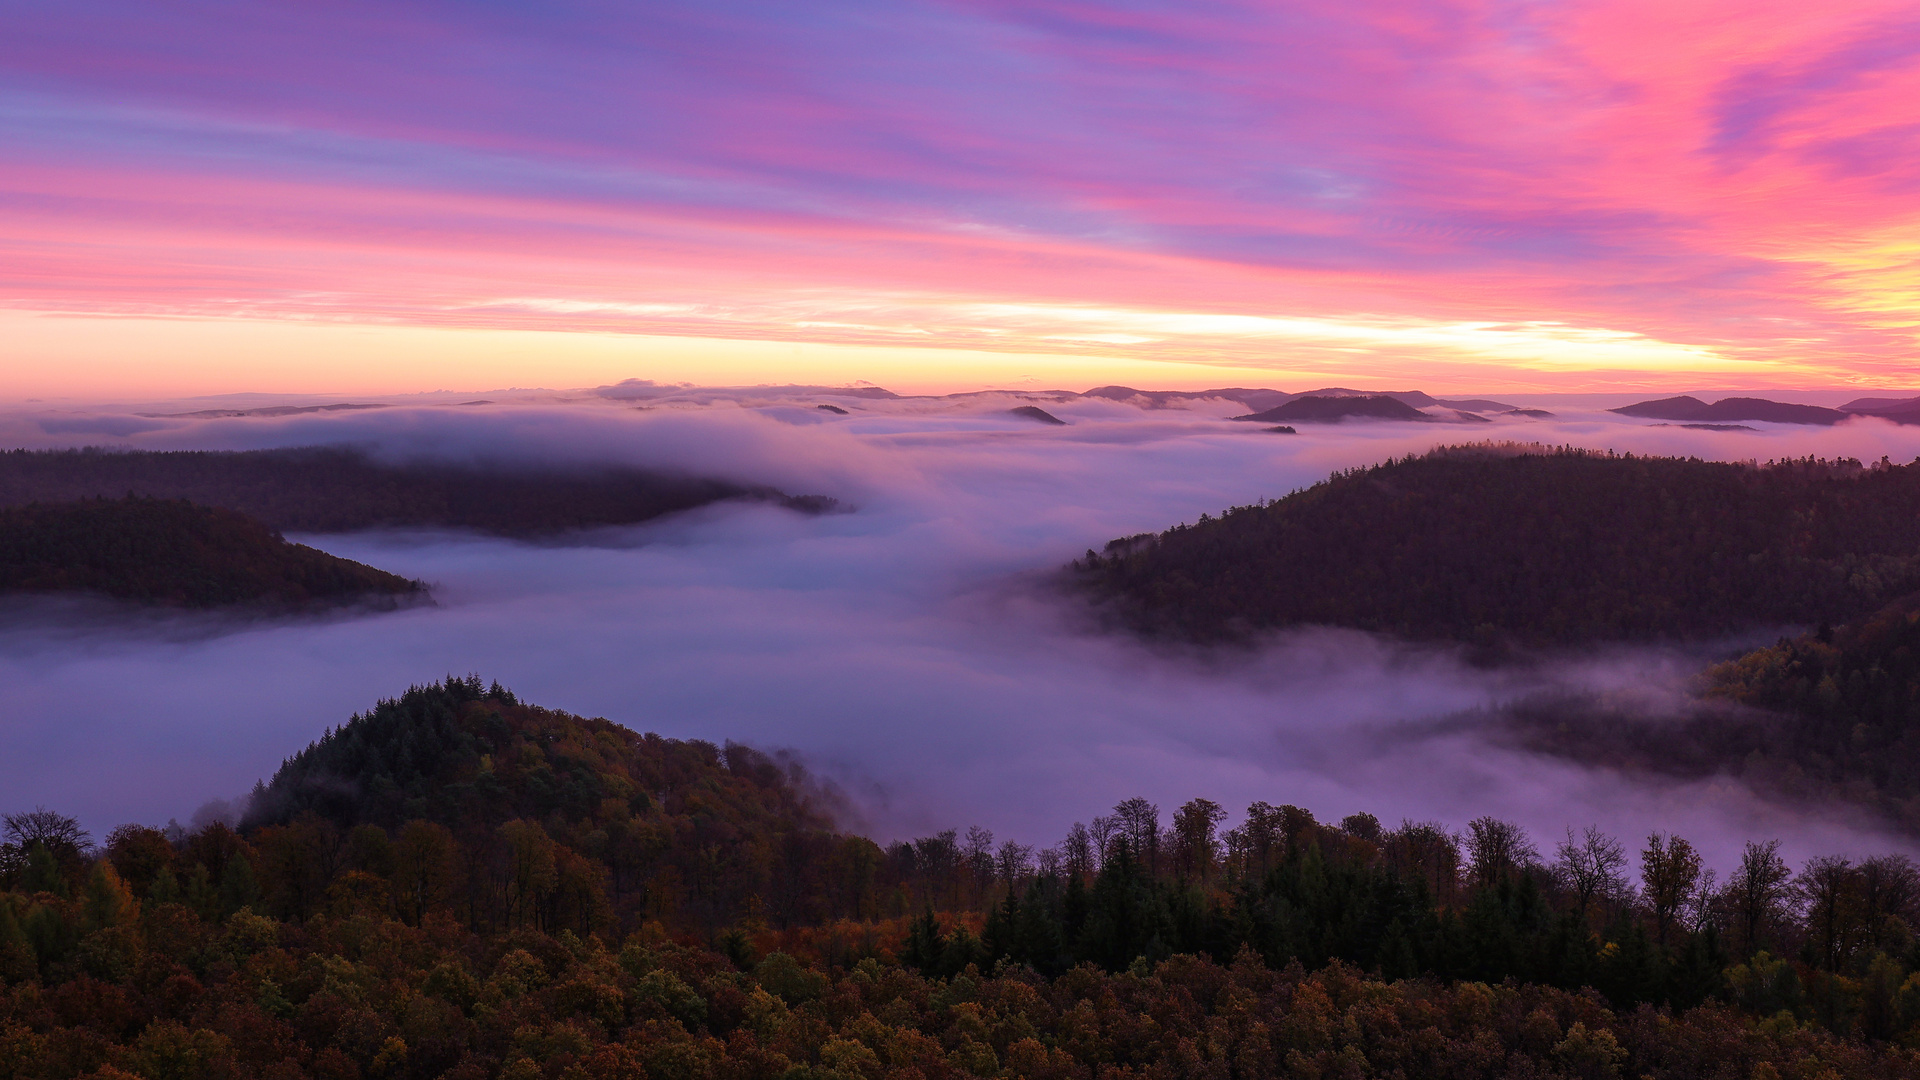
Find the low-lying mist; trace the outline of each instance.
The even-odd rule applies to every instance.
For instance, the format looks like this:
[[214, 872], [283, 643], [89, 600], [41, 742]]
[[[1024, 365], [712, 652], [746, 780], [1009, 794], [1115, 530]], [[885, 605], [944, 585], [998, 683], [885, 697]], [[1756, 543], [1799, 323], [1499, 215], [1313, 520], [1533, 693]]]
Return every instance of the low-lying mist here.
[[151, 449], [354, 443], [387, 455], [503, 465], [619, 462], [837, 497], [852, 512], [808, 517], [764, 505], [719, 505], [649, 525], [536, 544], [423, 532], [291, 537], [433, 585], [437, 604], [392, 613], [302, 621], [211, 621], [48, 601], [15, 602], [0, 623], [0, 801], [7, 810], [41, 804], [79, 815], [97, 833], [122, 821], [160, 822], [246, 789], [326, 728], [412, 684], [470, 671], [503, 682], [527, 701], [676, 736], [789, 748], [846, 791], [862, 820], [847, 823], [886, 839], [975, 824], [1040, 845], [1137, 794], [1168, 809], [1202, 795], [1237, 811], [1253, 800], [1303, 805], [1327, 820], [1357, 811], [1460, 825], [1485, 813], [1522, 822], [1543, 842], [1588, 823], [1627, 837], [1678, 831], [1724, 867], [1746, 839], [1781, 837], [1790, 856], [1909, 848], [1844, 812], [1769, 805], [1732, 781], [1645, 781], [1529, 755], [1435, 720], [1549, 692], [1613, 692], [1678, 697], [1702, 663], [1773, 635], [1685, 650], [1611, 648], [1487, 670], [1448, 650], [1405, 646], [1346, 631], [1301, 630], [1252, 650], [1205, 654], [1149, 646], [1101, 632], [1050, 584], [1052, 571], [1091, 546], [1304, 487], [1335, 471], [1449, 443], [1495, 438], [1735, 460], [1806, 456], [1910, 459], [1920, 452], [1920, 430], [1861, 420], [1830, 428], [1716, 432], [1642, 425], [1599, 414], [1469, 425], [1339, 425], [1277, 435], [1203, 411], [1153, 410], [1096, 400], [1046, 404], [1063, 428], [1005, 415], [1010, 400], [965, 404], [846, 402], [846, 417], [804, 403], [644, 411], [606, 403], [391, 409], [342, 415], [98, 425], [54, 431], [26, 417], [0, 419], [11, 445], [125, 444]]

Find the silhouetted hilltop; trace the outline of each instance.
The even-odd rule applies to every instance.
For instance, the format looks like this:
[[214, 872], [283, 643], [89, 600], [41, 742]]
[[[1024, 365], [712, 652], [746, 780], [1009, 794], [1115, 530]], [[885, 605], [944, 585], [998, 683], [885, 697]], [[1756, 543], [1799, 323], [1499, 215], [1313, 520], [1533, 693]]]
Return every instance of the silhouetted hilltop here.
[[[360, 411], [387, 408], [391, 406], [375, 403], [362, 404], [350, 403], [336, 403], [331, 404], [308, 406], [273, 406], [244, 409], [212, 409], [178, 413], [155, 413], [139, 414], [148, 417], [205, 419], [222, 418], [274, 418], [295, 415], [347, 411]], [[490, 402], [470, 402], [465, 404], [486, 404]]]
[[537, 470], [487, 469], [428, 463], [388, 464], [346, 448], [311, 447], [240, 452], [206, 451], [161, 452], [82, 450], [0, 452], [0, 506], [130, 494], [188, 501], [235, 510], [281, 531], [338, 532], [380, 527], [462, 528], [509, 536], [550, 534], [567, 530], [634, 523], [728, 499], [768, 500], [810, 513], [832, 507], [832, 500], [817, 496], [789, 497], [771, 488], [718, 480], [671, 476], [614, 466]]
[[1482, 447], [1452, 449], [1344, 473], [1271, 504], [1241, 507], [1157, 535], [1118, 540], [1075, 564], [1074, 581], [1122, 622], [1142, 632], [1206, 640], [1301, 624], [1344, 626], [1417, 638], [1538, 643], [1698, 637], [1760, 626], [1846, 619], [1920, 586], [1920, 465], [1861, 468], [1857, 462], [1796, 461], [1762, 467], [1692, 460]]
[[1448, 399], [1436, 398], [1422, 391], [1367, 391], [1341, 387], [1328, 387], [1295, 394], [1293, 398], [1310, 397], [1389, 397], [1420, 409], [1435, 406], [1469, 412], [1510, 411], [1514, 406], [1488, 399]]
[[1751, 420], [1779, 423], [1831, 425], [1847, 418], [1848, 412], [1815, 406], [1776, 402], [1761, 398], [1731, 397], [1709, 404], [1689, 395], [1648, 401], [1609, 410], [1618, 414], [1641, 418], [1706, 423]]
[[1411, 405], [1388, 395], [1357, 395], [1353, 396], [1302, 396], [1262, 412], [1232, 418], [1236, 420], [1270, 423], [1302, 422], [1307, 423], [1326, 423], [1349, 419], [1378, 420], [1429, 421], [1433, 418]]
[[351, 719], [284, 762], [271, 781], [255, 789], [246, 818], [247, 828], [290, 824], [314, 816], [344, 831], [365, 824], [397, 831], [411, 821], [432, 822], [472, 849], [492, 848], [509, 822], [540, 823], [542, 838], [594, 857], [600, 865], [578, 864], [574, 872], [587, 875], [620, 906], [645, 900], [643, 880], [666, 876], [697, 885], [695, 894], [670, 899], [694, 917], [724, 918], [755, 895], [768, 899], [767, 913], [786, 920], [836, 914], [772, 896], [767, 883], [774, 874], [804, 885], [829, 869], [832, 855], [846, 842], [878, 858], [872, 841], [837, 836], [825, 793], [812, 787], [804, 772], [750, 748], [642, 734], [608, 721], [525, 705], [497, 684], [485, 688], [477, 678], [450, 678], [441, 684], [416, 687]]
[[1902, 424], [1920, 424], [1920, 397], [1903, 398], [1869, 398], [1857, 399], [1841, 406], [1841, 411], [1855, 415], [1875, 416]]
[[248, 824], [284, 824], [311, 812], [344, 827], [369, 823], [393, 828], [414, 817], [453, 827], [489, 830], [512, 818], [528, 818], [582, 827], [582, 834], [609, 818], [608, 798], [620, 803], [618, 817], [662, 811], [670, 816], [694, 808], [717, 815], [735, 829], [831, 829], [832, 819], [793, 773], [752, 749], [642, 735], [617, 724], [523, 704], [497, 683], [485, 688], [476, 678], [448, 678], [444, 683], [417, 686], [352, 718], [290, 758], [251, 799]]
[[281, 538], [280, 534], [234, 511], [193, 505], [186, 501], [133, 497], [43, 504], [0, 509], [0, 592], [95, 593], [138, 602], [200, 608], [239, 604], [302, 606], [424, 594], [421, 584]]
[[1065, 425], [1066, 422], [1046, 411], [1036, 406], [1019, 406], [1008, 410], [1009, 414], [1049, 425]]
[[1150, 408], [1162, 408], [1188, 402], [1210, 399], [1233, 401], [1254, 410], [1270, 408], [1295, 396], [1282, 391], [1258, 388], [1221, 388], [1196, 391], [1148, 391], [1122, 386], [1109, 386], [1095, 387], [1077, 396], [1124, 402], [1140, 403]]

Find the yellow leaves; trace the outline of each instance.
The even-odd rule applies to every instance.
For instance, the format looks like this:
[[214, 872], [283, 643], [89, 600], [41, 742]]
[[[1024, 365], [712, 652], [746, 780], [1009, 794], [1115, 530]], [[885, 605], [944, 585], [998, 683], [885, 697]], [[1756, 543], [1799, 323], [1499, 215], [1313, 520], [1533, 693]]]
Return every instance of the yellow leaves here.
[[836, 1036], [826, 1039], [819, 1051], [821, 1064], [837, 1072], [864, 1077], [868, 1080], [878, 1080], [884, 1070], [879, 1058], [872, 1049], [860, 1042]]
[[626, 1016], [626, 1000], [620, 989], [587, 970], [576, 968], [571, 978], [555, 987], [552, 993], [552, 1005], [557, 1014], [589, 1020], [600, 1025], [610, 1033], [618, 1030], [624, 1023]]
[[545, 986], [549, 980], [545, 966], [525, 949], [514, 949], [505, 954], [496, 964], [494, 974], [484, 983], [481, 1000], [494, 1005], [517, 998]]
[[1530, 1051], [1536, 1053], [1549, 1050], [1562, 1040], [1563, 1034], [1560, 1024], [1552, 1012], [1544, 1007], [1535, 1008], [1523, 1021], [1519, 1032], [1520, 1042]]
[[1289, 1047], [1309, 1051], [1324, 1049], [1332, 1045], [1338, 1014], [1330, 998], [1316, 981], [1308, 981], [1301, 984], [1294, 993], [1291, 1006], [1280, 1019], [1279, 1027], [1282, 1041]]
[[278, 942], [280, 924], [271, 918], [254, 913], [251, 909], [243, 908], [228, 919], [221, 937], [221, 943], [225, 951], [237, 959], [242, 959], [262, 950], [276, 946]]
[[885, 1055], [888, 1063], [896, 1068], [911, 1068], [920, 1064], [939, 1061], [944, 1058], [944, 1050], [937, 1041], [917, 1030], [908, 1028], [894, 1030], [885, 1049]]
[[404, 1040], [396, 1035], [386, 1039], [370, 1064], [369, 1071], [373, 1076], [382, 1077], [399, 1074], [404, 1068], [408, 1052], [408, 1047]]
[[648, 972], [636, 982], [631, 994], [637, 1011], [645, 1005], [652, 1005], [678, 1020], [692, 1030], [705, 1020], [707, 1013], [707, 1002], [702, 996], [672, 971], [662, 967]]
[[84, 925], [88, 931], [95, 931], [137, 920], [139, 912], [139, 903], [109, 861], [103, 859], [95, 863], [86, 888], [83, 905]]
[[1604, 1029], [1595, 1030], [1587, 1028], [1583, 1022], [1576, 1021], [1568, 1030], [1565, 1038], [1553, 1047], [1552, 1054], [1578, 1080], [1612, 1080], [1620, 1075], [1620, 1069], [1628, 1057], [1628, 1051], [1620, 1045], [1611, 1031]]
[[999, 1075], [1000, 1063], [991, 1046], [967, 1036], [947, 1057], [947, 1063], [969, 1075], [980, 1077], [994, 1077]]
[[952, 1006], [952, 1019], [946, 1033], [946, 1040], [949, 1046], [969, 1039], [982, 1043], [990, 1042], [990, 1033], [981, 1008], [977, 1003], [965, 1002]]
[[771, 1042], [780, 1032], [789, 1019], [790, 1013], [784, 1001], [756, 985], [748, 997], [743, 1010], [746, 1025], [762, 1043]]
[[189, 1080], [218, 1073], [217, 1065], [230, 1055], [231, 1045], [226, 1037], [206, 1029], [189, 1029], [175, 1021], [163, 1020], [150, 1024], [123, 1056], [123, 1063], [146, 1080]]

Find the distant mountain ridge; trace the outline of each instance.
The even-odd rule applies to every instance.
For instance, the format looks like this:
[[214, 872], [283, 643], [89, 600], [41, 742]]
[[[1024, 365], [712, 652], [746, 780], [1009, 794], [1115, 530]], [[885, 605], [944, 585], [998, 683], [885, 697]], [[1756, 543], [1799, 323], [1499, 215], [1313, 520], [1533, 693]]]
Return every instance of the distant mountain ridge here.
[[1856, 415], [1874, 416], [1901, 424], [1920, 424], [1920, 397], [1904, 398], [1861, 398], [1841, 406], [1842, 411]]
[[[1456, 399], [1436, 398], [1422, 391], [1375, 391], [1333, 386], [1293, 393], [1269, 388], [1226, 387], [1193, 391], [1145, 390], [1119, 385], [1104, 385], [1081, 392], [1062, 389], [1009, 389], [976, 391], [924, 396], [920, 400], [955, 400], [996, 395], [1057, 402], [1091, 399], [1136, 403], [1148, 408], [1168, 408], [1205, 400], [1232, 401], [1256, 412], [1271, 409], [1290, 401], [1306, 397], [1327, 398], [1388, 397], [1417, 408], [1440, 407], [1475, 413], [1512, 411], [1512, 405], [1484, 398]], [[599, 387], [592, 391], [596, 396], [621, 401], [666, 401], [678, 398], [700, 400], [720, 395], [751, 399], [826, 397], [874, 401], [916, 398], [871, 386], [831, 387], [798, 384], [743, 387], [692, 387], [661, 385], [639, 380], [628, 380], [623, 383]]]
[[[1264, 412], [1230, 418], [1234, 420], [1268, 423], [1300, 422], [1313, 423], [1330, 423], [1348, 420], [1375, 420], [1421, 422], [1491, 422], [1468, 410], [1453, 409], [1451, 417], [1424, 411], [1407, 402], [1405, 395], [1355, 395], [1302, 395]], [[1435, 401], [1421, 394], [1429, 402]]]
[[1818, 425], [1831, 425], [1848, 419], [1851, 414], [1843, 410], [1774, 401], [1750, 397], [1731, 397], [1709, 404], [1690, 395], [1645, 401], [1609, 410], [1614, 413], [1639, 418], [1701, 423], [1717, 423], [1747, 421]]

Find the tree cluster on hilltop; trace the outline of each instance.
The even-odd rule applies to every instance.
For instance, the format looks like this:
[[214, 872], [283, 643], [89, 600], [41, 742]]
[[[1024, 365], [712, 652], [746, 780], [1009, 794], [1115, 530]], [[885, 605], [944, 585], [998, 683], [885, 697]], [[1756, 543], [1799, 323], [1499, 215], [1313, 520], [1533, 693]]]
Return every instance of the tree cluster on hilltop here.
[[1150, 635], [1219, 642], [1295, 625], [1342, 626], [1417, 639], [1547, 645], [1612, 640], [1697, 639], [1761, 626], [1848, 620], [1920, 587], [1920, 466], [1803, 460], [1754, 465], [1539, 448], [1486, 446], [1448, 449], [1342, 473], [1274, 502], [1240, 507], [1156, 534], [1117, 540], [1073, 563], [1071, 582], [1123, 624]]
[[299, 532], [340, 532], [382, 527], [470, 529], [513, 537], [639, 522], [728, 499], [767, 499], [810, 513], [831, 508], [832, 500], [816, 496], [789, 497], [771, 488], [610, 466], [536, 469], [383, 462], [350, 447], [307, 447], [256, 451], [198, 451], [16, 450], [0, 452], [0, 506], [138, 494], [236, 510], [274, 529]]
[[1301, 807], [1256, 803], [1232, 829], [1221, 807], [1196, 798], [1167, 818], [1147, 800], [1130, 799], [1041, 851], [973, 828], [884, 846], [835, 830], [821, 792], [799, 770], [747, 748], [670, 740], [523, 704], [498, 686], [459, 678], [382, 703], [287, 761], [239, 827], [119, 827], [97, 848], [73, 820], [45, 809], [7, 816], [0, 885], [0, 1077], [671, 1078], [675, 1080], [955, 1080], [964, 1076], [1113, 1080], [1163, 1076], [1891, 1077], [1920, 1075], [1920, 875], [1904, 857], [1813, 859], [1796, 872], [1759, 842], [1721, 880], [1685, 839], [1656, 833], [1635, 851], [1592, 828], [1543, 850], [1516, 825], [1481, 817], [1460, 833], [1430, 822], [1387, 828], [1365, 813], [1329, 825]]
[[408, 597], [425, 593], [422, 584], [286, 540], [273, 530], [238, 513], [181, 501], [130, 496], [123, 499], [100, 499], [0, 508], [0, 592], [91, 593], [139, 602], [201, 608], [239, 604], [294, 606]]

